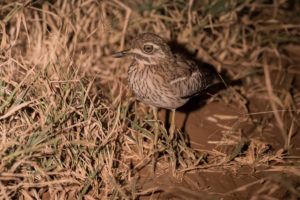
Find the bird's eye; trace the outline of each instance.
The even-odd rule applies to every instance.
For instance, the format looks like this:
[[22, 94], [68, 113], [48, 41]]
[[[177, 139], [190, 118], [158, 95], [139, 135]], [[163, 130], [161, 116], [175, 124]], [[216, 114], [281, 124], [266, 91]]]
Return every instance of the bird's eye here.
[[151, 53], [153, 50], [153, 45], [144, 45], [144, 47], [143, 48], [146, 53]]

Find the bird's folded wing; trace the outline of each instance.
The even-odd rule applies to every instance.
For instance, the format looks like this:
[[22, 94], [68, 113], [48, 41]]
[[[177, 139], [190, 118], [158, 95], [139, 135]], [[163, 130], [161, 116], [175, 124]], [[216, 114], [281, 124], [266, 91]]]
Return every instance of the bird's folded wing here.
[[206, 88], [206, 78], [203, 73], [199, 70], [198, 66], [193, 63], [185, 62], [178, 61], [177, 64], [179, 65], [174, 68], [176, 76], [171, 78], [173, 79], [169, 81], [169, 84], [171, 84], [174, 91], [174, 93], [178, 94], [179, 96], [183, 98], [187, 98], [196, 94]]

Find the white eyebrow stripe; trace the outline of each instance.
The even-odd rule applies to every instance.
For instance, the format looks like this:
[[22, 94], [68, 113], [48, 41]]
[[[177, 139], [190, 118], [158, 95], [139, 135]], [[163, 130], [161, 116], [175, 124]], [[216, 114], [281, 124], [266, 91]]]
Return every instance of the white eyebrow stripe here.
[[[171, 81], [170, 80], [170, 84], [174, 84], [178, 82], [186, 80], [188, 77], [181, 77], [176, 79], [175, 79]], [[199, 72], [193, 72], [190, 78], [199, 74]]]

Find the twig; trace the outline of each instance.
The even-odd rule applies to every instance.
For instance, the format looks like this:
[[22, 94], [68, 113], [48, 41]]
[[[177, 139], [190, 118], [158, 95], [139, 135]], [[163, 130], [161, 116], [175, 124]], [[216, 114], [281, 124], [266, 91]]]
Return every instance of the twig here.
[[258, 179], [260, 180], [255, 181], [239, 187], [224, 194], [224, 195], [228, 195], [238, 192], [244, 191], [250, 187], [257, 184], [262, 182], [262, 179]]
[[282, 136], [284, 140], [284, 149], [286, 149], [288, 148], [287, 137], [286, 133], [284, 129], [284, 125], [282, 120], [281, 119], [276, 105], [274, 101], [274, 99], [275, 95], [274, 95], [272, 86], [270, 76], [269, 67], [266, 62], [267, 62], [265, 58], [264, 61], [264, 65], [263, 63], [265, 77], [265, 81], [268, 94], [270, 103], [273, 111], [274, 111], [274, 115], [280, 129]]
[[121, 2], [117, 0], [114, 0], [117, 4], [126, 10], [125, 20], [124, 23], [122, 33], [121, 41], [120, 46], [120, 50], [123, 50], [124, 49], [125, 37], [126, 31], [128, 26], [129, 18], [131, 14], [132, 10], [131, 12], [131, 8], [130, 8]]
[[192, 30], [192, 22], [191, 24], [192, 18], [191, 9], [193, 5], [194, 0], [189, 0], [188, 15], [188, 26], [191, 32]]

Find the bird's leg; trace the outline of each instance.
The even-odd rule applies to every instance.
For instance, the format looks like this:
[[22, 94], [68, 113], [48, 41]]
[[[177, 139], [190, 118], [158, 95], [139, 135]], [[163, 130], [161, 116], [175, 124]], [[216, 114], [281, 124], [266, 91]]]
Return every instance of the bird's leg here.
[[155, 119], [154, 128], [154, 141], [153, 145], [155, 149], [157, 144], [159, 134], [158, 121], [157, 112], [158, 114], [158, 109], [155, 107], [153, 107], [154, 121]]
[[171, 121], [171, 122], [169, 130], [170, 140], [172, 140], [174, 136], [175, 126], [175, 111], [177, 110], [173, 109], [172, 108]]
[[154, 134], [153, 149], [154, 153], [153, 151], [152, 166], [152, 171], [154, 177], [155, 174], [156, 163], [158, 156], [157, 147], [157, 143], [159, 134], [158, 119], [157, 115], [158, 109], [155, 107], [153, 107], [154, 121], [155, 119], [154, 126]]

